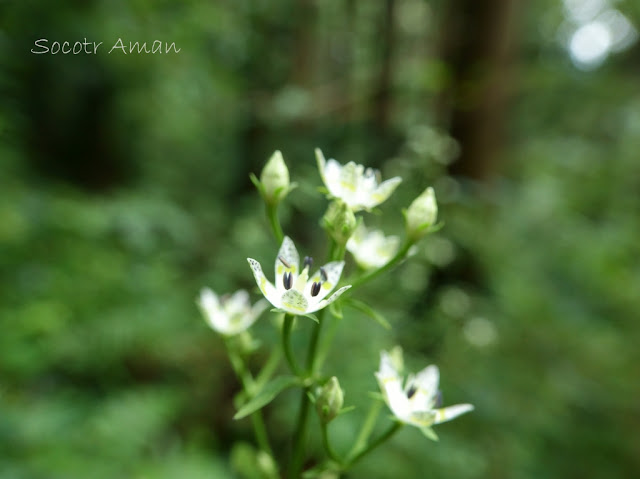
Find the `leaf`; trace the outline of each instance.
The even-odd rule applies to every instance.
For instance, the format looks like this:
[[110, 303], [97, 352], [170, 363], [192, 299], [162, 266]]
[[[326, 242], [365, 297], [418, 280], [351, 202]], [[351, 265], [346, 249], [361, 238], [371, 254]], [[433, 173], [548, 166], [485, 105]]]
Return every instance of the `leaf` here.
[[290, 375], [288, 376], [280, 376], [267, 383], [263, 389], [243, 406], [239, 410], [234, 416], [235, 421], [247, 416], [268, 404], [281, 392], [286, 389], [300, 384], [299, 378]]
[[434, 441], [438, 441], [439, 439], [437, 435], [434, 430], [430, 427], [425, 426], [425, 427], [420, 428], [421, 432], [429, 439]]
[[385, 329], [390, 330], [391, 326], [387, 320], [379, 313], [365, 303], [359, 300], [353, 298], [349, 298], [346, 300], [346, 304], [358, 310], [368, 316], [379, 324]]

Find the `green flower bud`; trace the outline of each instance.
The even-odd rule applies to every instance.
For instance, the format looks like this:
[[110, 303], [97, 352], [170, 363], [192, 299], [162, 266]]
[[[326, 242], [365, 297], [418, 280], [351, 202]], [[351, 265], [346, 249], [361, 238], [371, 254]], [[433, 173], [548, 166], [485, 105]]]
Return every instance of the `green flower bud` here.
[[333, 375], [318, 392], [316, 400], [316, 405], [317, 411], [322, 421], [327, 424], [337, 416], [343, 405], [344, 395], [337, 378]]
[[329, 206], [322, 220], [323, 226], [336, 243], [340, 245], [345, 245], [355, 230], [357, 225], [357, 220], [352, 210], [344, 203], [340, 201], [334, 201]]
[[265, 200], [269, 203], [278, 203], [286, 196], [290, 189], [290, 181], [289, 172], [282, 155], [280, 151], [276, 150], [272, 155], [262, 170], [260, 177], [260, 181], [262, 185], [262, 192]]
[[413, 239], [417, 239], [427, 233], [429, 229], [433, 226], [437, 218], [437, 212], [438, 210], [434, 191], [432, 187], [428, 187], [425, 191], [412, 202], [405, 214], [407, 234]]

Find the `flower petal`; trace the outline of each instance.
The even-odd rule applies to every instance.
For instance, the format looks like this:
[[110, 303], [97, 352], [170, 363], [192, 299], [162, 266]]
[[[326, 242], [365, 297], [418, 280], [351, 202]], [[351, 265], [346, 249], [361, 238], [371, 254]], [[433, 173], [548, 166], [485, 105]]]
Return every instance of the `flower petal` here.
[[280, 294], [284, 291], [284, 287], [282, 283], [282, 276], [287, 271], [293, 273], [294, 275], [299, 274], [299, 255], [294, 243], [288, 236], [285, 236], [275, 261], [275, 279], [276, 287]]
[[434, 397], [437, 393], [438, 386], [439, 382], [439, 372], [438, 367], [434, 365], [430, 365], [425, 368], [416, 375], [415, 381], [419, 389], [425, 392], [430, 398]]
[[331, 295], [328, 299], [324, 299], [309, 307], [309, 309], [307, 312], [311, 313], [324, 308], [336, 300], [347, 290], [352, 286], [348, 285], [341, 288]]
[[448, 421], [465, 413], [474, 410], [474, 406], [470, 404], [459, 404], [457, 405], [451, 406], [444, 408], [433, 410], [436, 414], [434, 424], [438, 424], [443, 422]]
[[251, 316], [254, 317], [254, 322], [256, 318], [257, 319], [268, 306], [269, 302], [264, 299], [261, 299], [255, 303], [251, 309]]
[[234, 314], [242, 312], [244, 310], [248, 310], [250, 306], [249, 298], [249, 294], [244, 290], [238, 290], [230, 297], [225, 301], [224, 308], [228, 314]]
[[372, 208], [383, 202], [390, 196], [400, 183], [403, 179], [400, 177], [395, 177], [381, 183], [371, 194], [367, 202], [364, 206], [367, 208]]
[[228, 325], [228, 321], [226, 316], [221, 307], [218, 296], [210, 288], [202, 288], [198, 302], [198, 303], [208, 324], [216, 331], [223, 333], [226, 329]]
[[290, 289], [283, 294], [281, 298], [281, 303], [280, 307], [290, 313], [296, 315], [304, 314], [310, 312], [307, 308], [308, 306], [308, 302], [304, 295], [295, 289]]
[[380, 387], [388, 406], [396, 417], [404, 422], [408, 422], [411, 414], [410, 404], [407, 397], [402, 388], [401, 378], [389, 376], [387, 377], [381, 377], [376, 373]]
[[344, 266], [344, 261], [336, 261], [325, 264], [322, 269], [326, 275], [324, 279], [320, 269], [314, 273], [309, 281], [309, 285], [315, 282], [320, 282], [322, 283], [320, 291], [314, 299], [318, 302], [325, 298], [328, 294], [337, 284], [341, 276]]
[[266, 278], [259, 262], [251, 258], [247, 258], [254, 275], [256, 282], [262, 293], [271, 304], [277, 308], [280, 308], [280, 296], [273, 285]]

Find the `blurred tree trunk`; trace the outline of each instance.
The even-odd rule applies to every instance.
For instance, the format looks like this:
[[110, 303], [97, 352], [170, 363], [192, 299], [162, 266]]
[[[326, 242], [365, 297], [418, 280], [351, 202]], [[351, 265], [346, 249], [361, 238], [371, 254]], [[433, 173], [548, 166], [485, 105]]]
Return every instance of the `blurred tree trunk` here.
[[378, 75], [375, 80], [371, 105], [371, 134], [367, 140], [369, 146], [369, 159], [376, 165], [397, 151], [399, 137], [393, 134], [392, 128], [393, 96], [393, 64], [396, 48], [395, 14], [396, 0], [385, 0], [380, 12], [380, 21], [378, 33], [374, 39], [375, 44], [372, 48], [380, 51]]
[[515, 0], [489, 0], [482, 2], [475, 0], [451, 0], [446, 3], [445, 19], [440, 40], [440, 56], [449, 70], [449, 83], [437, 101], [437, 114], [440, 125], [460, 143], [462, 155], [450, 167], [450, 174], [481, 180], [488, 180], [494, 175], [502, 143], [506, 109], [506, 99], [510, 84], [509, 63], [511, 59], [513, 40], [512, 26], [515, 6]]
[[382, 12], [379, 34], [375, 40], [379, 43], [381, 53], [380, 62], [380, 67], [374, 92], [373, 101], [373, 114], [374, 128], [380, 133], [384, 133], [389, 126], [392, 106], [392, 65], [394, 49], [395, 32], [394, 31], [394, 18], [395, 0], [384, 0], [384, 7]]

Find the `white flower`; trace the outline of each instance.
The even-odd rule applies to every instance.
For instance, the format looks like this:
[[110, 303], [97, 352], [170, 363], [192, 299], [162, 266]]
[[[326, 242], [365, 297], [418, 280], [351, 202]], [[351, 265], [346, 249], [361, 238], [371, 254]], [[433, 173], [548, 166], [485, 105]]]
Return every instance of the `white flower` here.
[[471, 404], [460, 404], [439, 409], [440, 394], [438, 390], [439, 376], [439, 371], [436, 365], [428, 366], [416, 375], [409, 375], [403, 387], [403, 380], [398, 372], [401, 367], [396, 351], [396, 356], [392, 353], [382, 351], [379, 370], [375, 374], [386, 402], [396, 418], [400, 421], [423, 429], [428, 428], [432, 425], [442, 423], [474, 409]]
[[229, 296], [220, 298], [210, 288], [202, 288], [198, 302], [204, 316], [211, 328], [223, 335], [228, 336], [239, 334], [249, 328], [266, 308], [269, 304], [263, 299], [251, 306], [249, 300], [249, 295], [245, 290], [240, 290]]
[[302, 270], [300, 270], [299, 255], [293, 242], [289, 237], [285, 237], [275, 261], [275, 286], [266, 279], [259, 262], [251, 258], [247, 258], [257, 283], [262, 293], [273, 306], [294, 315], [302, 315], [312, 313], [327, 306], [334, 301], [345, 291], [351, 287], [350, 285], [342, 287], [327, 299], [324, 299], [339, 281], [344, 265], [344, 261], [334, 261], [323, 266], [309, 278], [309, 270], [312, 261], [310, 257], [305, 258]]
[[352, 254], [358, 265], [365, 269], [380, 268], [390, 261], [397, 253], [400, 245], [400, 238], [396, 236], [391, 236], [385, 237], [383, 232], [379, 230], [368, 230], [363, 223], [360, 223], [346, 245], [347, 250]]
[[369, 168], [350, 162], [343, 166], [333, 159], [326, 161], [320, 149], [316, 149], [315, 152], [321, 177], [332, 197], [340, 199], [354, 211], [369, 210], [387, 199], [402, 180], [400, 177], [395, 177], [380, 183], [378, 182], [379, 171]]

